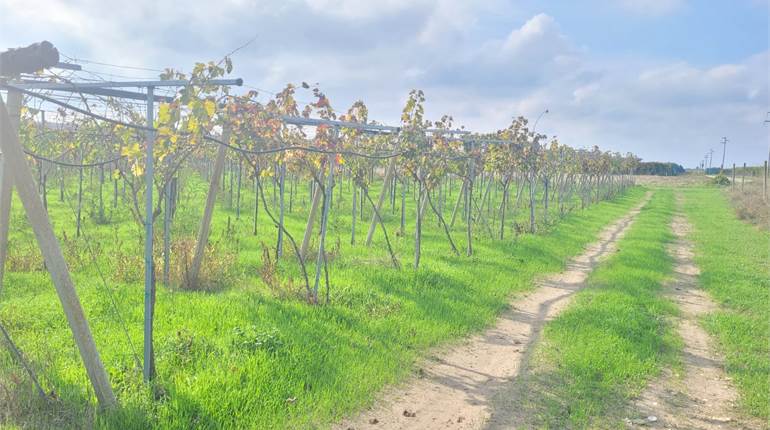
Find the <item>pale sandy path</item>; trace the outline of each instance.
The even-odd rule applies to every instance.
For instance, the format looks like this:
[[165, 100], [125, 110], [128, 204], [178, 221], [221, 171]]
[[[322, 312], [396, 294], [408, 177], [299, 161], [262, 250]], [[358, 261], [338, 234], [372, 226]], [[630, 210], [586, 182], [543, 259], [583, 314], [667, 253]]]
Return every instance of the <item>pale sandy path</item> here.
[[666, 285], [666, 293], [680, 308], [681, 314], [677, 321], [677, 330], [684, 343], [682, 359], [683, 365], [682, 374], [675, 374], [669, 369], [657, 380], [650, 384], [635, 403], [636, 419], [630, 420], [629, 426], [641, 428], [708, 430], [723, 429], [728, 430], [769, 428], [756, 421], [743, 418], [736, 410], [737, 392], [724, 371], [724, 361], [717, 352], [709, 336], [698, 324], [697, 318], [718, 309], [707, 293], [698, 287], [697, 278], [699, 271], [693, 260], [692, 244], [685, 239], [691, 227], [683, 215], [677, 213], [671, 225], [676, 239], [668, 250], [675, 261], [675, 279]]
[[529, 294], [513, 301], [509, 310], [502, 315], [493, 328], [480, 335], [472, 337], [462, 344], [438, 355], [434, 360], [426, 363], [419, 372], [420, 376], [386, 393], [373, 408], [340, 423], [334, 428], [343, 430], [388, 429], [480, 429], [487, 423], [491, 412], [490, 403], [495, 393], [517, 376], [530, 351], [539, 338], [542, 326], [566, 307], [571, 296], [582, 287], [588, 275], [598, 262], [616, 250], [616, 243], [626, 232], [641, 209], [653, 195], [649, 192], [642, 202], [620, 219], [607, 227], [600, 233], [598, 241], [588, 246], [584, 252], [570, 261], [565, 271], [538, 282], [539, 287]]

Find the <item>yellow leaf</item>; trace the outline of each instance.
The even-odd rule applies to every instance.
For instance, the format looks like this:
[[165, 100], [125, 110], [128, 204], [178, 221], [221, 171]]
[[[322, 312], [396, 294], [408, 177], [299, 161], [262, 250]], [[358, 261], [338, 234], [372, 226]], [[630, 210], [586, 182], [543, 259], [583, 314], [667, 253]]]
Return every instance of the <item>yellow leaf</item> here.
[[158, 133], [159, 137], [166, 137], [171, 135], [172, 133], [171, 129], [169, 127], [165, 126], [160, 126], [162, 127], [158, 128]]
[[141, 176], [143, 173], [143, 167], [137, 163], [133, 163], [131, 167], [132, 173], [136, 176]]
[[192, 116], [191, 116], [188, 121], [188, 131], [191, 133], [197, 133], [199, 129], [199, 123], [196, 117]]
[[136, 158], [141, 154], [141, 150], [139, 145], [138, 143], [134, 143], [134, 144], [123, 147], [121, 151], [121, 155], [131, 158]]
[[159, 123], [163, 124], [167, 124], [170, 120], [170, 105], [167, 103], [161, 103], [159, 107], [158, 114], [158, 119]]
[[207, 99], [204, 103], [204, 107], [209, 117], [213, 116], [216, 110], [216, 105], [214, 101], [209, 99]]

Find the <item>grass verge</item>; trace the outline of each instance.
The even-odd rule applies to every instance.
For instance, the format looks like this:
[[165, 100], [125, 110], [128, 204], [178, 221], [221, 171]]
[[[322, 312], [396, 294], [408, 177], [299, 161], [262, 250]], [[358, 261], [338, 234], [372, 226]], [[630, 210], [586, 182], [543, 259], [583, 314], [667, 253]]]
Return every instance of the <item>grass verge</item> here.
[[696, 262], [702, 271], [698, 281], [720, 305], [721, 310], [708, 315], [702, 321], [708, 332], [717, 339], [725, 356], [727, 373], [732, 377], [740, 392], [742, 406], [749, 414], [770, 420], [770, 268], [770, 233], [738, 220], [724, 193], [716, 188], [693, 188], [682, 190], [685, 197], [684, 209], [693, 226], [691, 237], [695, 244]]
[[498, 408], [504, 416], [506, 411], [514, 415], [508, 419], [524, 428], [599, 428], [620, 426], [627, 400], [635, 395], [665, 366], [674, 363], [680, 344], [669, 321], [676, 311], [675, 305], [661, 295], [662, 284], [672, 273], [672, 261], [665, 246], [673, 239], [669, 227], [672, 215], [673, 197], [671, 191], [657, 191], [650, 202], [642, 210], [626, 235], [618, 244], [618, 251], [589, 275], [586, 288], [576, 294], [570, 306], [544, 328], [543, 337], [519, 382], [513, 388], [516, 392], [500, 398]]

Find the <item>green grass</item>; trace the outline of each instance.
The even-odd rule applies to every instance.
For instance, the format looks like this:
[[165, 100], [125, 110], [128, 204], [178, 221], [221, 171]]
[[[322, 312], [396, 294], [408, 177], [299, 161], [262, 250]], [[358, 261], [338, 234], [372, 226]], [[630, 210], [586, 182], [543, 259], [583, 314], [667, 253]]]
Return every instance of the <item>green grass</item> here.
[[721, 310], [708, 315], [702, 321], [708, 332], [717, 339], [726, 359], [726, 370], [740, 390], [742, 407], [752, 415], [770, 420], [770, 233], [738, 220], [725, 195], [718, 188], [693, 188], [683, 190], [685, 201], [685, 211], [694, 228], [690, 237], [695, 243], [696, 261], [701, 271], [699, 282], [720, 305]]
[[497, 407], [501, 415], [512, 414], [511, 420], [525, 428], [590, 428], [621, 427], [627, 401], [639, 392], [665, 366], [674, 364], [680, 343], [671, 325], [670, 319], [676, 312], [675, 305], [661, 295], [662, 284], [672, 273], [672, 261], [665, 246], [673, 239], [669, 228], [672, 215], [673, 200], [671, 191], [657, 191], [650, 202], [645, 206], [627, 233], [618, 243], [618, 251], [596, 268], [587, 279], [587, 287], [575, 295], [574, 300], [564, 312], [545, 326], [542, 341], [536, 348], [528, 370], [512, 389], [521, 391], [517, 394], [501, 397]]
[[[70, 206], [58, 202], [55, 190], [49, 190], [49, 211], [69, 264], [98, 348], [121, 406], [111, 413], [95, 414], [94, 398], [48, 274], [42, 271], [33, 238], [18, 201], [14, 202], [9, 266], [17, 268], [8, 273], [0, 302], [0, 318], [37, 370], [47, 390], [54, 390], [59, 400], [50, 406], [37, 402], [29, 382], [4, 349], [0, 355], [0, 405], [5, 425], [35, 427], [87, 427], [94, 423], [101, 428], [320, 428], [372, 402], [380, 388], [409, 376], [414, 364], [432, 348], [485, 328], [505, 308], [511, 294], [531, 289], [534, 276], [562, 269], [565, 261], [593, 240], [603, 226], [622, 215], [640, 199], [643, 191], [637, 187], [615, 201], [600, 203], [567, 216], [554, 226], [543, 226], [543, 235], [524, 235], [515, 240], [509, 230], [505, 241], [492, 240], [482, 231], [477, 231], [474, 257], [454, 257], [434, 217], [428, 217], [424, 229], [422, 267], [416, 272], [408, 266], [411, 261], [414, 202], [409, 194], [407, 237], [396, 237], [400, 199], [383, 211], [397, 253], [406, 267], [400, 271], [391, 269], [380, 231], [371, 249], [360, 245], [368, 222], [358, 222], [359, 245], [349, 246], [350, 194], [339, 200], [336, 191], [328, 239], [334, 255], [330, 268], [331, 304], [313, 307], [292, 296], [292, 286], [286, 299], [265, 286], [260, 277], [262, 242], [273, 247], [276, 233], [264, 213], [260, 214], [258, 236], [251, 235], [253, 198], [245, 190], [242, 217], [238, 219], [222, 194], [215, 215], [211, 238], [216, 252], [207, 265], [218, 265], [218, 290], [198, 293], [159, 285], [156, 312], [157, 381], [151, 386], [143, 384], [129, 344], [106, 290], [111, 290], [136, 351], [141, 355], [143, 305], [141, 228], [132, 222], [123, 205], [106, 211], [109, 223], [95, 223], [93, 193], [85, 195], [86, 238], [74, 238], [74, 220]], [[207, 184], [193, 177], [186, 177], [172, 235], [183, 243], [196, 233]], [[301, 241], [307, 206], [307, 185], [303, 182], [286, 222], [290, 231]], [[299, 282], [297, 265], [288, 257], [280, 261], [277, 274], [286, 286], [289, 278]], [[464, 246], [462, 221], [452, 231], [459, 247]], [[96, 262], [86, 250], [86, 241], [95, 246]], [[523, 224], [527, 212], [522, 208], [516, 218]], [[73, 181], [69, 178], [68, 199], [73, 199]], [[102, 285], [98, 268], [105, 273], [107, 285]], [[447, 202], [448, 214], [458, 189]]]

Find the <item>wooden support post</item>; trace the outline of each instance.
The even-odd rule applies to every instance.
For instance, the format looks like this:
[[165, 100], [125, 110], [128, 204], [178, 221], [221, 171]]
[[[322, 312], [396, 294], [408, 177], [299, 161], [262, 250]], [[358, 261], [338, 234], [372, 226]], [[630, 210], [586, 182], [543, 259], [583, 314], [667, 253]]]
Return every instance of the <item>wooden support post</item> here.
[[765, 160], [765, 175], [763, 180], [762, 181], [762, 196], [765, 200], [766, 203], [767, 199], [767, 160]]
[[742, 176], [741, 191], [742, 192], [744, 192], [745, 180], [747, 165], [744, 161], [742, 173], [741, 178]]
[[384, 180], [382, 189], [377, 203], [376, 210], [372, 217], [365, 244], [367, 247], [371, 245], [374, 233], [378, 222], [377, 213], [381, 213], [381, 209], [388, 192], [388, 188], [392, 180], [395, 170], [396, 157], [390, 159]]
[[117, 403], [108, 378], [97, 350], [63, 255], [47, 214], [37, 193], [35, 181], [19, 142], [16, 128], [12, 126], [5, 103], [0, 100], [0, 146], [6, 162], [4, 170], [10, 172], [43, 256], [45, 264], [52, 278], [55, 288], [93, 388], [100, 405], [105, 408], [112, 407]]
[[312, 201], [304, 236], [300, 251], [300, 256], [304, 259], [307, 253], [312, 235], [314, 224], [315, 219], [321, 199], [320, 187], [315, 187], [315, 191], [313, 194]]
[[[13, 185], [13, 175], [9, 160], [2, 149], [3, 154], [0, 163], [0, 288], [2, 288], [3, 282], [5, 264], [7, 253]], [[10, 132], [15, 134], [18, 140], [18, 129], [20, 121], [20, 115], [22, 104], [22, 95], [19, 91], [9, 90], [7, 98], [8, 102]]]
[[733, 162], [732, 175], [732, 180], [731, 185], [733, 192], [735, 188], [736, 167], [736, 164], [734, 163]]
[[454, 226], [456, 218], [460, 204], [462, 201], [465, 193], [466, 185], [466, 181], [463, 181], [460, 192], [457, 198], [456, 203], [452, 212], [452, 215], [450, 225], [450, 229]]
[[[213, 212], [216, 201], [216, 196], [221, 181], [223, 177], [222, 173], [224, 168], [226, 156], [226, 146], [220, 145], [217, 151], [217, 156], [214, 165], [209, 188], [197, 240], [195, 251], [190, 269], [188, 282], [194, 285], [197, 284], [201, 265], [204, 257], [210, 231]], [[226, 127], [223, 131], [223, 142], [229, 142], [230, 130]]]
[[[486, 189], [483, 194], [480, 194], [481, 200], [478, 209], [478, 219], [484, 218], [484, 213], [483, 213], [485, 202], [487, 202], [491, 187], [493, 181], [487, 181], [487, 185]], [[484, 180], [482, 175], [481, 183], [479, 188], [481, 189], [485, 188], [483, 186]]]
[[390, 191], [391, 205], [391, 213], [395, 215], [395, 205], [396, 197], [397, 183], [398, 181], [396, 176], [394, 173], [391, 183]]

